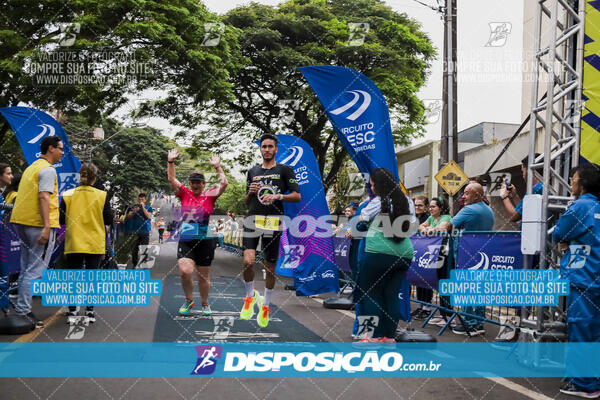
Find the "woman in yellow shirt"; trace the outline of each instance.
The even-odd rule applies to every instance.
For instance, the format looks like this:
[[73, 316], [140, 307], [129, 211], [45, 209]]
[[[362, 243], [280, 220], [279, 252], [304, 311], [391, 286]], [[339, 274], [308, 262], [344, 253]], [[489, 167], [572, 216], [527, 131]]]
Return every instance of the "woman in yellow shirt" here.
[[[113, 218], [106, 192], [93, 187], [97, 178], [98, 170], [96, 166], [90, 163], [84, 163], [80, 169], [80, 182], [78, 187], [64, 192], [62, 202], [60, 206], [60, 225], [66, 225], [65, 238], [65, 252], [68, 267], [72, 269], [98, 269], [105, 253], [107, 228], [111, 223]], [[70, 306], [67, 315], [67, 324], [77, 315], [75, 306]], [[93, 306], [88, 306], [86, 314], [90, 323], [95, 321]]]

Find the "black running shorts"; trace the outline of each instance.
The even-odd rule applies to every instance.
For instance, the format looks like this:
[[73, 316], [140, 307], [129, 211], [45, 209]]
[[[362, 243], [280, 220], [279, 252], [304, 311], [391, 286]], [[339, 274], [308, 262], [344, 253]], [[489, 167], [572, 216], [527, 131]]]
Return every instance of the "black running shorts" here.
[[243, 245], [243, 249], [245, 250], [249, 249], [256, 250], [260, 239], [261, 243], [261, 248], [263, 252], [263, 256], [266, 261], [273, 263], [277, 262], [279, 254], [279, 245], [282, 232], [280, 231], [268, 231], [260, 235], [259, 235], [254, 231], [250, 229], [244, 228]]
[[211, 239], [198, 239], [187, 241], [180, 241], [178, 245], [177, 259], [186, 258], [192, 259], [197, 266], [210, 266], [214, 257], [215, 248], [214, 239], [210, 238]]

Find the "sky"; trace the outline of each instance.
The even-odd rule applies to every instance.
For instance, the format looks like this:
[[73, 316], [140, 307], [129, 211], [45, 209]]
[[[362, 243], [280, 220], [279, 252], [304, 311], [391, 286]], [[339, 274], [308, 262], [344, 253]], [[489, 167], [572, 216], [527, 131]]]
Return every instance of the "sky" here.
[[[459, 0], [458, 5], [457, 59], [458, 99], [458, 127], [459, 131], [485, 121], [489, 122], [520, 123], [522, 90], [521, 81], [523, 22], [523, 0]], [[423, 137], [413, 140], [413, 145], [429, 140], [439, 140], [441, 136], [441, 114], [434, 109], [441, 106], [443, 70], [443, 22], [439, 13], [413, 0], [385, 0], [386, 4], [396, 11], [405, 13], [420, 23], [438, 51], [438, 57], [432, 64], [426, 84], [417, 95], [433, 110], [428, 117], [429, 122], [425, 129]], [[239, 0], [202, 0], [210, 11], [221, 14], [231, 9], [250, 2]], [[161, 130], [170, 137], [177, 129], [159, 118], [150, 118], [146, 123]], [[491, 40], [491, 26], [496, 30], [499, 25], [507, 33], [505, 37]], [[280, 2], [276, 0], [259, 0], [260, 4], [275, 5]], [[421, 0], [422, 2], [437, 7], [437, 0]], [[153, 95], [145, 93], [140, 96], [146, 98]]]

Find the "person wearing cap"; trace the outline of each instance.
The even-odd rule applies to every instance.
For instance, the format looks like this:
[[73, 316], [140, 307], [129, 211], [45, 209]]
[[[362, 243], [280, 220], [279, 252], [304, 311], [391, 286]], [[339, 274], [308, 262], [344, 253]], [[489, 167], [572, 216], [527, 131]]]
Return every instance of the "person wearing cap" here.
[[206, 180], [203, 174], [197, 171], [190, 174], [188, 179], [190, 188], [183, 185], [176, 179], [174, 162], [180, 155], [176, 148], [168, 151], [168, 178], [170, 185], [181, 202], [182, 220], [177, 255], [182, 287], [185, 295], [185, 302], [179, 309], [179, 315], [190, 315], [194, 306], [193, 293], [194, 283], [193, 276], [196, 271], [202, 304], [201, 312], [204, 317], [212, 314], [208, 301], [210, 286], [210, 267], [214, 257], [215, 245], [214, 237], [209, 227], [209, 220], [214, 208], [216, 200], [225, 190], [228, 185], [227, 179], [220, 165], [220, 159], [218, 155], [212, 155], [210, 162], [219, 176], [219, 184], [205, 191]]

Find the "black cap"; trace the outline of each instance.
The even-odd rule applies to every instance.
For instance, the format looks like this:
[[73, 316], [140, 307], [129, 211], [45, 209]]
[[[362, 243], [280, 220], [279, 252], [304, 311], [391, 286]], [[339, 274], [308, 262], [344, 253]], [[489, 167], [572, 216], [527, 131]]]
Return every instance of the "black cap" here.
[[189, 175], [189, 181], [205, 181], [205, 178], [203, 174], [198, 172], [195, 172]]

